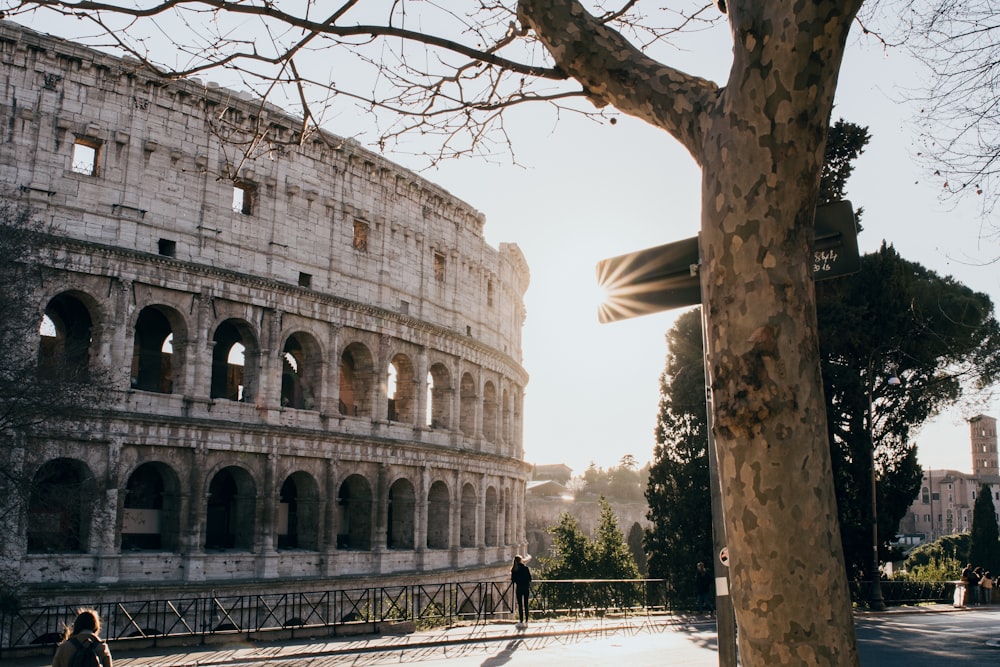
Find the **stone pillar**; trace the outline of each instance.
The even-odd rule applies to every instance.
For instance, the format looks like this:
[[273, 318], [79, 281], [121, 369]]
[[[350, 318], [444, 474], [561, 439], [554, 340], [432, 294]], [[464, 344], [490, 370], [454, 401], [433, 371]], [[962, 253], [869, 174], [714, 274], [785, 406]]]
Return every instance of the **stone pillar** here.
[[375, 526], [374, 541], [372, 549], [375, 555], [376, 567], [376, 572], [382, 572], [382, 557], [386, 550], [387, 536], [387, 514], [388, 492], [389, 464], [381, 463], [378, 468], [375, 500], [372, 504], [375, 514], [372, 525]]
[[208, 471], [206, 452], [202, 446], [191, 450], [187, 500], [188, 511], [186, 528], [182, 533], [182, 552], [184, 556], [185, 581], [204, 581], [204, 558], [203, 539], [208, 495], [206, 475]]
[[478, 563], [481, 564], [485, 563], [486, 549], [486, 541], [485, 537], [486, 523], [486, 504], [487, 478], [485, 473], [479, 478], [479, 489], [477, 493], [476, 504], [476, 515], [477, 519], [476, 534], [476, 544], [478, 551]]
[[418, 440], [422, 431], [426, 431], [429, 428], [427, 416], [428, 402], [427, 400], [428, 388], [427, 376], [428, 372], [428, 355], [426, 346], [420, 346], [418, 352], [414, 382], [415, 384], [414, 390], [416, 394], [415, 407], [414, 433]]
[[451, 567], [456, 568], [459, 564], [459, 557], [461, 550], [461, 526], [462, 492], [460, 471], [456, 469], [452, 471], [452, 476], [453, 480], [450, 489], [452, 498], [450, 506], [450, 530], [449, 545], [451, 553]]
[[91, 523], [91, 551], [96, 557], [96, 583], [114, 583], [118, 581], [120, 556], [116, 538], [120, 526], [119, 489], [121, 485], [121, 456], [122, 438], [114, 437], [107, 442], [107, 471], [103, 485], [104, 496], [101, 502], [96, 504], [96, 511]]
[[340, 505], [338, 497], [338, 490], [336, 482], [337, 471], [335, 459], [326, 459], [325, 478], [326, 499], [323, 523], [324, 527], [323, 535], [324, 543], [321, 547], [325, 555], [323, 566], [323, 574], [328, 577], [336, 575], [336, 563], [337, 537], [339, 530], [339, 517]]
[[321, 390], [321, 403], [316, 407], [323, 416], [332, 417], [339, 416], [340, 384], [340, 325], [332, 323], [329, 325], [328, 346], [329, 353], [322, 365]]
[[276, 480], [278, 457], [276, 453], [272, 452], [267, 455], [265, 464], [263, 488], [258, 494], [256, 503], [258, 508], [257, 515], [261, 518], [255, 528], [254, 545], [254, 550], [257, 554], [257, 576], [264, 578], [273, 578], [277, 576], [277, 554], [275, 548], [275, 535], [277, 527], [276, 516], [280, 493]]
[[422, 571], [427, 548], [428, 499], [430, 480], [430, 466], [426, 464], [420, 470], [419, 482], [417, 486], [414, 513], [414, 546], [416, 554], [416, 563], [417, 569]]

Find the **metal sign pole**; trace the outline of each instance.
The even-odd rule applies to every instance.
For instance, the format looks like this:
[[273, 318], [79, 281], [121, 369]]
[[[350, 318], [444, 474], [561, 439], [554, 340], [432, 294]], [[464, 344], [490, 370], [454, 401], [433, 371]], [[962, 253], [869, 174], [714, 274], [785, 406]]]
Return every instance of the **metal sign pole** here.
[[703, 353], [706, 395], [706, 428], [711, 502], [713, 545], [713, 570], [715, 579], [716, 599], [716, 617], [719, 665], [723, 667], [737, 667], [736, 627], [735, 616], [731, 597], [729, 593], [728, 558], [723, 562], [722, 555], [727, 546], [721, 491], [721, 481], [718, 471], [716, 442], [714, 436], [714, 426], [711, 370], [709, 364], [709, 337], [708, 333], [709, 311], [706, 300], [705, 287], [707, 278], [699, 263], [698, 270], [702, 294], [702, 327]]

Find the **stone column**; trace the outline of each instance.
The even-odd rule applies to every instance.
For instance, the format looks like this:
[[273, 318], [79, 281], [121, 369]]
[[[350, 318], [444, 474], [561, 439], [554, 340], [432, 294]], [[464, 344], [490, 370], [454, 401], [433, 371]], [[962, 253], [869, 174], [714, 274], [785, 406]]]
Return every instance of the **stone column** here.
[[107, 471], [103, 485], [103, 501], [96, 504], [94, 517], [91, 522], [91, 551], [96, 557], [96, 575], [97, 583], [114, 583], [118, 581], [120, 555], [116, 542], [120, 526], [119, 489], [121, 485], [121, 456], [122, 438], [114, 437], [107, 442]]
[[340, 505], [338, 499], [338, 489], [336, 483], [337, 470], [335, 459], [326, 459], [325, 474], [325, 492], [326, 498], [323, 525], [324, 525], [323, 538], [324, 544], [320, 547], [325, 555], [323, 566], [324, 576], [336, 576], [336, 562], [337, 540], [339, 528], [339, 517]]

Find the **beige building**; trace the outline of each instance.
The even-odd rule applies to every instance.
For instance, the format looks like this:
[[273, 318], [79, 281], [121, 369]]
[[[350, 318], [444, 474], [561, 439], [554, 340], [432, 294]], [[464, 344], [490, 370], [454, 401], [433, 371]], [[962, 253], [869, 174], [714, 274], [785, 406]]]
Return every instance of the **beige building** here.
[[526, 544], [524, 494], [531, 467], [523, 462], [522, 411], [527, 375], [520, 362], [528, 267], [516, 244], [487, 245], [483, 215], [439, 187], [344, 138], [323, 132], [302, 137], [300, 121], [241, 93], [194, 80], [164, 81], [132, 63], [0, 21], [0, 109], [4, 130], [0, 162], [0, 196], [31, 211], [53, 231], [34, 286], [40, 335], [32, 340], [40, 371], [112, 376], [113, 399], [76, 423], [55, 419], [5, 456], [32, 485], [26, 512], [6, 518], [1, 556], [28, 588], [29, 601], [149, 599], [184, 593], [328, 589], [339, 579], [356, 585], [434, 579], [475, 580], [499, 574]]
[[974, 504], [983, 484], [988, 485], [998, 516], [1000, 516], [1000, 477], [998, 473], [998, 461], [996, 419], [982, 415], [970, 419], [970, 448], [973, 472], [969, 474], [952, 470], [925, 470], [919, 495], [911, 505], [899, 528], [901, 539], [905, 544], [917, 544], [924, 541], [931, 541], [944, 535], [971, 531]]

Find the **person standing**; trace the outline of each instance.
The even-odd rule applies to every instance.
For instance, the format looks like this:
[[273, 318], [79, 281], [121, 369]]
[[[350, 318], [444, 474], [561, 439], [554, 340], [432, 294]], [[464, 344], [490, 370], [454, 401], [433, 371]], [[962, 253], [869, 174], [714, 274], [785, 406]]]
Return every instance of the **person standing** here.
[[58, 646], [53, 659], [52, 667], [70, 667], [74, 656], [78, 651], [91, 651], [103, 667], [113, 667], [111, 655], [106, 643], [99, 636], [101, 625], [97, 612], [92, 609], [80, 609], [72, 626], [67, 626], [63, 640]]
[[514, 584], [516, 604], [518, 615], [518, 621], [516, 625], [517, 629], [523, 629], [527, 626], [528, 617], [531, 575], [530, 570], [521, 555], [515, 555], [511, 571], [511, 582]]
[[962, 572], [961, 579], [966, 585], [967, 592], [965, 604], [979, 605], [979, 578], [970, 562]]
[[710, 613], [714, 613], [714, 606], [710, 597], [712, 581], [712, 574], [708, 571], [703, 562], [698, 562], [695, 580], [695, 584], [697, 596], [697, 605], [698, 613], [701, 614], [706, 605]]
[[992, 591], [994, 582], [990, 571], [985, 571], [981, 579], [980, 584], [982, 600], [985, 605], [991, 605], [992, 601]]

